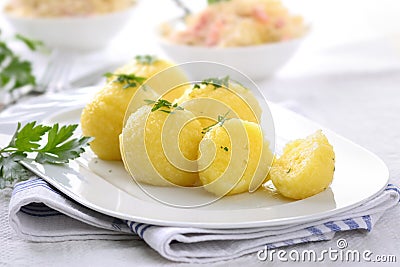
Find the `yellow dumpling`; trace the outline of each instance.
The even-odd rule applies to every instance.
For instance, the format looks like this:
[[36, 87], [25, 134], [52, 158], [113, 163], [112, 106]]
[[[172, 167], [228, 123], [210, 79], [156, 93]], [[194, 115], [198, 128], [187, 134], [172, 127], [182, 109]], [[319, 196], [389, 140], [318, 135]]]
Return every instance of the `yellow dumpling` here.
[[195, 119], [193, 114], [187, 110], [177, 109], [173, 110], [165, 107], [152, 111], [152, 106], [143, 106], [129, 117], [120, 137], [123, 151], [123, 159], [125, 166], [132, 176], [138, 181], [153, 185], [166, 186], [173, 184], [181, 186], [192, 186], [198, 183], [197, 162], [196, 162], [199, 143], [202, 137], [201, 130], [202, 132], [201, 124]]
[[274, 185], [281, 194], [289, 198], [298, 199], [303, 199], [319, 193], [326, 189], [331, 183], [333, 179], [335, 164], [335, 154], [332, 147], [325, 136], [321, 131], [318, 131], [304, 139], [298, 139], [287, 144], [284, 149], [282, 156], [274, 162], [269, 175]]
[[[90, 144], [92, 151], [100, 158], [106, 160], [121, 160], [119, 141], [118, 137], [122, 131], [123, 122], [125, 113], [132, 98], [136, 93], [140, 93], [139, 100], [146, 99], [156, 99], [158, 95], [148, 86], [145, 88], [140, 86], [146, 79], [166, 68], [173, 65], [165, 60], [159, 60], [149, 63], [143, 63], [137, 60], [135, 60], [130, 63], [117, 70], [113, 75], [109, 75], [108, 82], [95, 96], [93, 100], [84, 107], [81, 116], [81, 123], [82, 131], [85, 136], [90, 136], [96, 138]], [[136, 109], [145, 104], [145, 102], [137, 101], [133, 105]], [[142, 90], [138, 91], [139, 86]]]
[[[183, 95], [183, 96], [176, 100], [176, 102], [192, 112], [197, 116], [202, 116], [215, 118], [217, 114], [226, 114], [229, 110], [229, 117], [234, 118], [238, 118], [251, 122], [260, 123], [260, 119], [262, 111], [257, 100], [251, 91], [237, 83], [229, 80], [229, 76], [221, 79], [215, 78], [208, 79], [187, 89]], [[213, 83], [221, 83], [223, 86], [216, 85]], [[204, 128], [210, 125], [208, 124], [203, 124]]]
[[[159, 59], [155, 57], [147, 55], [142, 56], [136, 56], [134, 60], [123, 66], [115, 71], [116, 74], [120, 74], [133, 73], [138, 76], [148, 77], [149, 78], [157, 74], [157, 78], [150, 79], [146, 81], [146, 86], [150, 88], [158, 94], [163, 99], [173, 102], [177, 98], [181, 97], [184, 91], [180, 90], [169, 90], [183, 83], [187, 83], [188, 79], [183, 71], [178, 67], [174, 67], [175, 65], [168, 61]], [[168, 71], [162, 71], [168, 69]]]
[[[114, 71], [114, 74], [134, 74], [137, 76], [146, 77], [150, 77], [159, 72], [170, 67], [174, 64], [166, 60], [158, 59], [157, 57], [146, 55], [138, 55], [132, 60], [126, 64], [119, 68]], [[110, 77], [107, 81], [112, 81], [114, 77]]]
[[199, 147], [199, 158], [198, 162], [200, 179], [206, 190], [218, 196], [231, 195], [251, 191], [255, 189], [265, 181], [273, 158], [272, 152], [270, 151], [268, 142], [264, 140], [263, 134], [260, 125], [238, 119], [230, 119], [224, 122], [222, 126], [218, 124], [210, 129], [204, 136]]

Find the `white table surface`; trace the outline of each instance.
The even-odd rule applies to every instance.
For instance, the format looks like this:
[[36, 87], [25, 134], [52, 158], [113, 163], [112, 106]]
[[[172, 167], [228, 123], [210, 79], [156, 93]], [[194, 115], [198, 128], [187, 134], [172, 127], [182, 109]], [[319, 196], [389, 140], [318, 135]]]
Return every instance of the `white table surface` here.
[[[314, 120], [365, 147], [380, 156], [388, 166], [390, 171], [390, 182], [400, 185], [400, 22], [400, 5], [394, 0], [349, 0], [327, 1], [306, 0], [287, 2], [303, 12], [313, 22], [313, 31], [295, 57], [273, 78], [259, 84], [268, 99], [288, 107]], [[17, 238], [8, 225], [7, 211], [11, 190], [0, 191], [0, 265], [21, 266], [110, 266], [154, 266], [177, 265], [162, 258], [142, 241], [82, 241], [51, 243], [29, 243]], [[107, 60], [114, 59], [129, 60], [133, 55], [143, 53], [162, 54], [153, 39], [150, 28], [163, 19], [174, 16], [178, 11], [168, 0], [142, 0], [134, 18], [108, 49], [100, 54]], [[375, 254], [393, 254], [400, 262], [400, 208], [398, 207], [383, 216], [371, 233], [359, 232], [340, 233], [332, 241], [308, 244], [287, 248], [300, 250], [314, 249], [317, 253], [330, 247], [336, 248], [336, 239], [345, 238], [349, 245], [349, 249], [370, 250]], [[256, 255], [249, 255], [232, 261], [215, 264], [216, 266], [235, 265], [266, 265], [266, 262], [259, 262]], [[131, 30], [138, 31], [143, 38], [140, 42], [125, 38]], [[42, 71], [44, 65], [38, 60], [36, 67], [38, 72]], [[83, 70], [85, 61], [76, 66], [75, 72]], [[269, 266], [281, 266], [281, 262], [268, 262]], [[11, 31], [0, 18], [1, 28]], [[327, 262], [323, 265], [337, 265], [341, 262]], [[160, 8], [154, 10], [154, 3]], [[94, 60], [88, 56], [87, 60]]]

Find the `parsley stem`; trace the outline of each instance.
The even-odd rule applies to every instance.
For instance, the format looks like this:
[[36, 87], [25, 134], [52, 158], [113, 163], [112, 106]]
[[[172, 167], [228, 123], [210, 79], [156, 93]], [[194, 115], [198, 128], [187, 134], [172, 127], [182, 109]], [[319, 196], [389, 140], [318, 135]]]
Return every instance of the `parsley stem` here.
[[13, 152], [9, 150], [7, 150], [11, 147], [8, 146], [3, 148], [0, 150], [0, 153], [4, 153]]

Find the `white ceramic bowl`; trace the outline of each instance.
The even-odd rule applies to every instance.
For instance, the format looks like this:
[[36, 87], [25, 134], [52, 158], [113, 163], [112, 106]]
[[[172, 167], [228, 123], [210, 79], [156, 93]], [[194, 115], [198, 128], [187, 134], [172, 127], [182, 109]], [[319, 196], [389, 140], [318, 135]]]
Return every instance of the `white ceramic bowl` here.
[[269, 77], [285, 65], [294, 54], [300, 45], [304, 37], [275, 43], [270, 43], [261, 45], [237, 47], [209, 47], [182, 45], [174, 43], [163, 37], [160, 32], [157, 33], [159, 37], [159, 43], [161, 47], [169, 57], [177, 63], [181, 63], [193, 61], [208, 61], [221, 63], [233, 67], [237, 69], [254, 80], [258, 81], [263, 80]]
[[28, 37], [40, 40], [44, 42], [46, 46], [50, 47], [79, 50], [90, 50], [104, 48], [124, 26], [131, 16], [135, 6], [133, 6], [125, 10], [102, 15], [98, 15], [83, 17], [38, 18], [26, 18], [14, 16], [3, 11], [2, 14], [15, 30], [15, 31]]

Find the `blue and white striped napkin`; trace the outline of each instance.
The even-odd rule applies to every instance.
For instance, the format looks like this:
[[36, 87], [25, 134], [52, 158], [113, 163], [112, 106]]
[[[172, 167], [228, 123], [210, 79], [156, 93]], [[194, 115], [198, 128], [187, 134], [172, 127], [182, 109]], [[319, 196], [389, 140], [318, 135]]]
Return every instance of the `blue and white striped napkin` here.
[[400, 189], [391, 183], [380, 195], [364, 204], [345, 212], [309, 223], [302, 224], [246, 229], [226, 229], [222, 230], [170, 227], [150, 225], [117, 219], [107, 216], [86, 208], [63, 195], [43, 180], [35, 177], [27, 181], [19, 183], [15, 186], [10, 202], [9, 211], [10, 224], [18, 235], [27, 240], [39, 242], [52, 242], [72, 240], [104, 239], [115, 240], [138, 238], [142, 239], [163, 257], [173, 261], [195, 263], [205, 263], [231, 259], [247, 254], [254, 253], [267, 247], [274, 248], [315, 241], [331, 240], [337, 232], [358, 229], [364, 229], [369, 232], [385, 211], [397, 205], [400, 199]]

